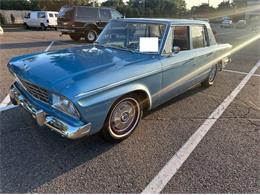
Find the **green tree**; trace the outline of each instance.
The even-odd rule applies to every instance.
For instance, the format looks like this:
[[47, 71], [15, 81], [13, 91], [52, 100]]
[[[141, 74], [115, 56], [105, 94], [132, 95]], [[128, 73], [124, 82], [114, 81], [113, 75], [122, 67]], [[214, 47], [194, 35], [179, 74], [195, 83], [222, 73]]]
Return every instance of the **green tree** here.
[[232, 6], [229, 1], [225, 1], [221, 2], [218, 6], [218, 10], [225, 10], [232, 9]]
[[202, 16], [207, 15], [214, 13], [216, 10], [215, 8], [210, 6], [207, 4], [202, 4], [199, 6], [193, 6], [191, 9], [191, 11], [192, 15], [196, 15], [200, 16], [198, 15], [204, 15]]
[[30, 2], [26, 0], [0, 0], [0, 9], [7, 10], [28, 10], [30, 7]]

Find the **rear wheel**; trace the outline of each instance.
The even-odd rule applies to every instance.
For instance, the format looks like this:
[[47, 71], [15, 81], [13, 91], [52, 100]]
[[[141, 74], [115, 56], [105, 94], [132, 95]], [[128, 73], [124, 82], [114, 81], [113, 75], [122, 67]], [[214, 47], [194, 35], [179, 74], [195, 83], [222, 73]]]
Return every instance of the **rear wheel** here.
[[85, 34], [85, 40], [90, 43], [92, 43], [96, 41], [97, 37], [97, 32], [94, 30], [87, 30]]
[[218, 69], [218, 66], [216, 65], [214, 65], [211, 70], [207, 79], [200, 84], [204, 87], [209, 87], [213, 85], [216, 78], [217, 73]]
[[109, 140], [122, 140], [126, 138], [134, 131], [138, 124], [141, 118], [143, 110], [141, 105], [139, 99], [133, 95], [128, 95], [130, 96], [125, 96], [116, 101], [113, 105], [107, 117], [102, 133], [104, 137], [105, 138]]
[[45, 31], [47, 28], [42, 22], [40, 27], [42, 31]]
[[77, 34], [71, 34], [69, 35], [71, 39], [75, 41], [79, 41], [81, 39], [81, 35]]

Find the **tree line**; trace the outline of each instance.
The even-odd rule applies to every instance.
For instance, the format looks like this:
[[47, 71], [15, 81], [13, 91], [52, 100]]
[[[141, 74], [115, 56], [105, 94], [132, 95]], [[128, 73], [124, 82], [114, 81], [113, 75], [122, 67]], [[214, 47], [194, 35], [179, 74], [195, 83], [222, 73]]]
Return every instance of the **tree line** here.
[[[127, 17], [167, 17], [171, 18], [176, 17], [176, 18], [185, 17], [190, 17], [202, 15], [213, 14], [221, 11], [230, 10], [246, 6], [247, 0], [237, 0], [229, 1], [225, 1], [221, 2], [217, 8], [215, 8], [207, 4], [203, 4], [199, 6], [192, 6], [191, 10], [187, 10], [185, 0], [130, 0], [126, 3], [123, 2], [123, 0], [107, 0], [100, 5], [102, 6], [111, 7], [115, 8], [122, 13]], [[58, 11], [64, 5], [81, 5], [92, 6], [94, 0], [0, 0], [0, 9], [7, 10], [43, 10]]]

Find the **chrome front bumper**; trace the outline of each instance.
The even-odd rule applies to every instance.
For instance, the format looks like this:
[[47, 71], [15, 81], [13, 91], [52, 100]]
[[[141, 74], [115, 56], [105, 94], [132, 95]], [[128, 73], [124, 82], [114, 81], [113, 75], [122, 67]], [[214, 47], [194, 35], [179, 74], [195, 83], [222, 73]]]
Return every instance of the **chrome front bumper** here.
[[89, 134], [91, 128], [91, 124], [89, 123], [85, 125], [81, 126], [72, 126], [66, 123], [55, 117], [51, 116], [50, 116], [42, 110], [38, 109], [29, 102], [13, 84], [9, 92], [10, 98], [13, 104], [17, 105], [21, 105], [23, 108], [32, 114], [33, 118], [35, 118], [39, 126], [43, 126], [45, 125], [51, 129], [57, 132], [63, 136], [68, 138], [71, 139], [76, 139], [81, 138]]

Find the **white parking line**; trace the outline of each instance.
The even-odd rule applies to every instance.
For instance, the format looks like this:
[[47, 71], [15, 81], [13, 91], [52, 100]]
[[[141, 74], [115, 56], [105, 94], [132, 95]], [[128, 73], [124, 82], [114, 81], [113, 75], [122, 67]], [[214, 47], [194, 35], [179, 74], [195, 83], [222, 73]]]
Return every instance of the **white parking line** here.
[[3, 107], [0, 107], [0, 112], [7, 110], [8, 110], [18, 107], [17, 105], [12, 105], [14, 104]]
[[176, 173], [183, 164], [187, 159], [192, 152], [211, 128], [214, 124], [220, 117], [235, 98], [254, 74], [256, 70], [260, 67], [260, 59], [258, 62], [245, 77], [240, 83], [224, 101], [219, 105], [202, 125], [196, 131], [188, 140], [166, 164], [142, 192], [144, 194], [157, 194], [161, 192], [170, 180]]
[[[238, 71], [226, 69], [223, 69], [224, 72], [227, 72], [241, 74], [246, 75], [249, 73]], [[252, 76], [260, 77], [260, 75], [258, 74], [253, 74]]]
[[45, 52], [49, 51], [50, 47], [51, 48], [55, 41], [52, 41], [48, 47], [44, 50]]
[[10, 99], [9, 95], [7, 95], [0, 104], [0, 107], [3, 107], [8, 105], [10, 101]]

